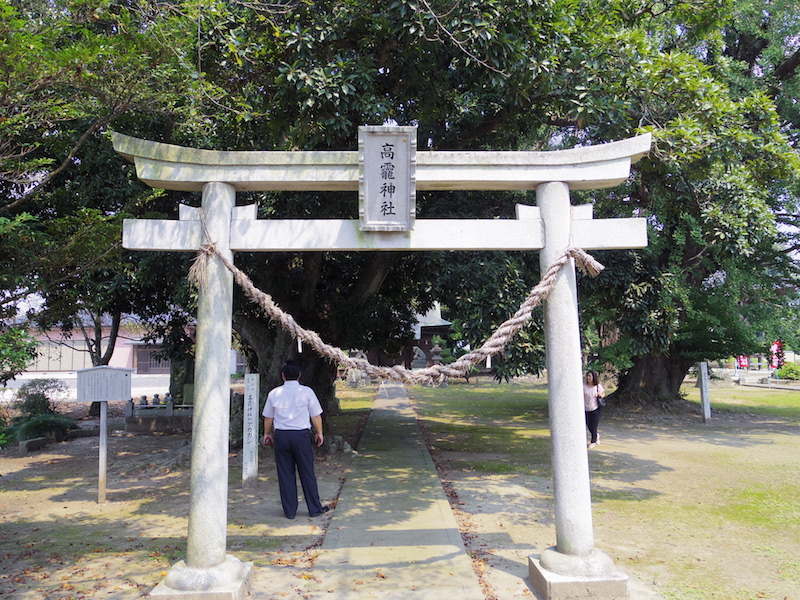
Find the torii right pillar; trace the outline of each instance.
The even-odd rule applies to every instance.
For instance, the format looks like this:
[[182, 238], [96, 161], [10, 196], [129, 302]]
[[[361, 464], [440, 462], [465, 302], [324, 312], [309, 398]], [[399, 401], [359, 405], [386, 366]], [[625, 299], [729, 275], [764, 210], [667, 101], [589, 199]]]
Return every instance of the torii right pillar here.
[[[589, 470], [583, 404], [583, 380], [575, 263], [572, 259], [558, 274], [554, 287], [544, 303], [545, 337], [556, 528], [556, 546], [543, 551], [539, 557], [529, 556], [529, 572], [531, 581], [538, 594], [548, 600], [575, 600], [588, 598], [613, 600], [628, 598], [628, 577], [616, 568], [611, 558], [594, 546]], [[545, 243], [540, 253], [540, 264], [543, 272], [569, 247], [573, 245], [572, 232], [573, 219], [568, 184], [560, 182], [547, 182], [536, 187], [537, 203], [540, 210]]]

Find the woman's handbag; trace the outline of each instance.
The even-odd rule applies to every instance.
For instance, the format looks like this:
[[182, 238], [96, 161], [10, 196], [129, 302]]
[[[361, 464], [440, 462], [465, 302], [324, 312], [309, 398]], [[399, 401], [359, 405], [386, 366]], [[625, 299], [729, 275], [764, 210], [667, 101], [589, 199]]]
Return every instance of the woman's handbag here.
[[599, 386], [596, 386], [596, 399], [598, 403], [599, 406], [602, 407], [606, 406], [606, 402], [604, 397], [599, 396]]

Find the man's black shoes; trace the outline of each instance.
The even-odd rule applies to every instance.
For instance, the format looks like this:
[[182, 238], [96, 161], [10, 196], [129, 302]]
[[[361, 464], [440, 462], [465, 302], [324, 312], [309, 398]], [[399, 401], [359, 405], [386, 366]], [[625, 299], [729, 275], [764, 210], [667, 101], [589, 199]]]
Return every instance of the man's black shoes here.
[[329, 506], [323, 506], [321, 510], [321, 511], [315, 513], [309, 514], [312, 518], [320, 516], [328, 512], [329, 512], [330, 508]]

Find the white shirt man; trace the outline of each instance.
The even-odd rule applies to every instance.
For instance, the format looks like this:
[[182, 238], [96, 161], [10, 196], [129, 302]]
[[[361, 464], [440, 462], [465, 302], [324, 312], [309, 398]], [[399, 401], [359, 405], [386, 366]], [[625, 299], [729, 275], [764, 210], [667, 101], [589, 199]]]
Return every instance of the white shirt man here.
[[324, 441], [322, 426], [322, 408], [312, 388], [299, 384], [300, 368], [296, 362], [290, 360], [282, 368], [283, 385], [270, 391], [262, 413], [264, 420], [264, 445], [274, 445], [281, 501], [285, 517], [295, 519], [298, 504], [296, 478], [295, 472], [299, 476], [310, 516], [315, 517], [328, 512], [329, 507], [321, 505], [314, 469], [314, 454], [311, 436], [312, 424], [316, 446], [321, 446]]

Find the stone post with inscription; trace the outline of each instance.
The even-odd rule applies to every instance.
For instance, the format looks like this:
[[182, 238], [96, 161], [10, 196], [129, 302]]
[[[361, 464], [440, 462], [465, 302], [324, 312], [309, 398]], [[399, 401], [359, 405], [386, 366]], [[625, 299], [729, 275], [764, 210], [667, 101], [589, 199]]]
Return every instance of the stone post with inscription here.
[[709, 384], [709, 376], [708, 363], [703, 361], [698, 364], [698, 383], [700, 388], [701, 398], [701, 406], [703, 418], [703, 422], [706, 423], [711, 420], [711, 410]]
[[243, 446], [242, 483], [244, 488], [255, 487], [258, 481], [258, 451], [259, 429], [259, 400], [260, 378], [258, 373], [246, 373], [245, 378], [244, 413], [243, 424]]

